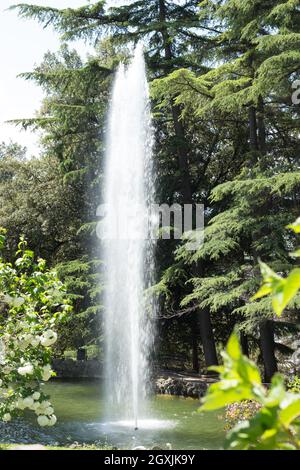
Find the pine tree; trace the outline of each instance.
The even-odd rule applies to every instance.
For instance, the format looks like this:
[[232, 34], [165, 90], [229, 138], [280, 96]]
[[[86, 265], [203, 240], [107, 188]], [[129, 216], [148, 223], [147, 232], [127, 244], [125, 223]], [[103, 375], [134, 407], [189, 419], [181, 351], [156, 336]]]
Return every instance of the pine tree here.
[[[271, 301], [265, 298], [251, 303], [251, 298], [257, 290], [257, 276], [259, 276], [259, 259], [269, 262], [276, 272], [287, 273], [295, 263], [288, 253], [295, 243], [293, 234], [287, 234], [284, 228], [293, 217], [297, 216], [300, 194], [300, 172], [280, 173], [274, 176], [254, 175], [250, 170], [247, 178], [243, 177], [216, 187], [212, 194], [213, 202], [223, 204], [223, 210], [212, 218], [205, 232], [206, 240], [203, 246], [195, 253], [187, 252], [184, 246], [177, 250], [177, 260], [192, 263], [202, 263], [207, 267], [202, 277], [191, 279], [194, 289], [181, 303], [182, 308], [199, 303], [201, 308], [209, 308], [213, 314], [226, 312], [235, 318], [243, 332], [254, 340], [260, 336], [262, 355], [265, 367], [265, 379], [268, 383], [276, 370], [274, 330], [279, 338], [283, 331], [293, 331], [296, 322], [289, 323], [289, 311], [283, 321], [275, 321]], [[293, 315], [299, 306], [300, 297], [289, 307]]]
[[[207, 230], [208, 239], [203, 250], [207, 255], [199, 258], [205, 274], [196, 281], [195, 288], [186, 301], [192, 300], [194, 295], [201, 300], [200, 307], [219, 311], [226, 308], [240, 321], [245, 309], [260, 318], [266, 313], [264, 306], [248, 306], [249, 292], [253, 292], [250, 282], [255, 273], [246, 263], [245, 274], [238, 269], [250, 256], [256, 257], [263, 254], [271, 258], [275, 238], [279, 248], [282, 241], [284, 226], [290, 217], [289, 193], [283, 191], [282, 196], [286, 203], [286, 209], [280, 207], [280, 215], [277, 219], [275, 233], [270, 234], [270, 227], [278, 207], [278, 198], [272, 196], [272, 184], [282, 179], [287, 188], [294, 190], [298, 181], [298, 165], [299, 146], [297, 135], [299, 124], [299, 111], [291, 101], [292, 85], [299, 71], [299, 20], [298, 1], [242, 1], [230, 0], [222, 2], [208, 0], [201, 3], [201, 13], [215, 30], [211, 35], [216, 47], [216, 56], [221, 64], [216, 67], [212, 64], [210, 72], [200, 75], [187, 68], [174, 72], [164, 79], [155, 80], [152, 92], [163, 108], [171, 96], [184, 110], [184, 114], [191, 113], [216, 125], [219, 119], [223, 120], [223, 127], [232, 126], [234, 122], [239, 129], [242, 140], [238, 143], [229, 138], [229, 152], [236, 157], [242, 171], [238, 179], [214, 189], [207, 210], [208, 220], [212, 217], [211, 226]], [[260, 323], [261, 349], [265, 359], [266, 375], [268, 381], [275, 369], [273, 324], [267, 318]], [[262, 188], [267, 194], [261, 198], [261, 207], [254, 206], [255, 210], [250, 216], [240, 209], [250, 196], [246, 191], [259, 192]], [[248, 254], [242, 242], [259, 247], [263, 237], [273, 241], [264, 253]], [[211, 263], [218, 258], [218, 250], [225, 256], [230, 254], [231, 260], [220, 260], [217, 267]], [[221, 194], [230, 187], [234, 197], [229, 189], [225, 197], [215, 197], [219, 190]], [[236, 300], [247, 303], [247, 307], [233, 305]], [[244, 229], [254, 230], [244, 239]], [[268, 227], [262, 220], [267, 211]], [[299, 202], [297, 189], [292, 199]], [[220, 153], [225, 155], [223, 146]], [[248, 341], [243, 341], [246, 349]], [[228, 262], [232, 269], [227, 270]]]

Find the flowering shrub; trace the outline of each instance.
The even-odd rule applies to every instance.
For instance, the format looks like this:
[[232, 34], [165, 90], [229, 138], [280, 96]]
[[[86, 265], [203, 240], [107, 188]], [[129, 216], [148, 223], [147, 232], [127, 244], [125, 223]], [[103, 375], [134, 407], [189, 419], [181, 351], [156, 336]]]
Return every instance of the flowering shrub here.
[[44, 394], [42, 385], [54, 375], [50, 365], [51, 353], [51, 348], [57, 340], [57, 329], [60, 324], [72, 310], [64, 287], [57, 277], [56, 272], [46, 269], [45, 261], [41, 259], [35, 261], [33, 252], [28, 250], [26, 241], [22, 238], [19, 244], [14, 264], [6, 262], [1, 256], [1, 252], [5, 244], [5, 232], [0, 231], [0, 419], [6, 423], [26, 410], [30, 410], [36, 414], [38, 425], [43, 426], [53, 426], [56, 422], [56, 417], [48, 395]]
[[288, 381], [287, 385], [287, 389], [292, 392], [295, 393], [299, 393], [300, 395], [300, 377], [296, 376], [293, 377], [293, 378]]
[[250, 419], [254, 417], [259, 410], [261, 409], [261, 405], [255, 401], [251, 400], [245, 400], [241, 402], [236, 402], [226, 406], [225, 411], [225, 430], [229, 430], [233, 428], [237, 424]]

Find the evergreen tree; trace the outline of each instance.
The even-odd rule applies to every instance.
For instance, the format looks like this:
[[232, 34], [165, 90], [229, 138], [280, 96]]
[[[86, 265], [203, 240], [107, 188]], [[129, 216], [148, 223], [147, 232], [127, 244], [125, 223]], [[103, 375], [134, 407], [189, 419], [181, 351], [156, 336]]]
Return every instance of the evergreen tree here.
[[[200, 119], [207, 119], [216, 125], [218, 120], [222, 118], [224, 127], [236, 124], [242, 141], [229, 140], [229, 151], [236, 159], [242, 172], [238, 179], [214, 189], [207, 210], [212, 225], [206, 231], [213, 234], [204, 245], [203, 252], [207, 255], [198, 257], [204, 273], [198, 278], [197, 287], [187, 299], [192, 299], [193, 295], [202, 300], [200, 307], [215, 310], [218, 297], [227, 299], [223, 306], [240, 321], [239, 315], [244, 311], [242, 306], [231, 308], [230, 303], [237, 294], [240, 303], [247, 302], [252, 291], [250, 287], [246, 298], [239, 272], [239, 264], [243, 264], [245, 260], [254, 259], [263, 254], [272, 258], [273, 244], [276, 249], [282, 244], [284, 223], [288, 221], [290, 207], [288, 191], [281, 193], [286, 208], [280, 207], [280, 215], [277, 219], [275, 233], [271, 233], [270, 228], [278, 206], [278, 198], [273, 197], [271, 189], [275, 177], [282, 180], [288, 189], [293, 190], [293, 206], [299, 197], [297, 190], [299, 165], [298, 161], [299, 147], [297, 132], [299, 125], [299, 111], [291, 102], [292, 84], [299, 70], [298, 50], [299, 32], [299, 13], [296, 2], [242, 1], [229, 0], [224, 2], [206, 1], [201, 3], [202, 9], [201, 13], [215, 29], [212, 38], [216, 46], [216, 56], [222, 63], [216, 67], [212, 67], [208, 73], [199, 75], [190, 69], [184, 69], [174, 72], [167, 77], [154, 82], [153, 91], [155, 98], [160, 100], [162, 108], [172, 96], [185, 113], [193, 113]], [[273, 326], [267, 317], [260, 322], [261, 349], [265, 360], [266, 376], [268, 381], [276, 369]], [[213, 262], [218, 252], [218, 247], [223, 249], [223, 255], [231, 253], [233, 270], [227, 270], [228, 260], [220, 260], [219, 277], [211, 267], [217, 269]], [[253, 203], [253, 211], [250, 216], [240, 209], [250, 196], [255, 190], [262, 206]], [[253, 251], [255, 245], [261, 248], [261, 241], [266, 238], [273, 241], [264, 244], [264, 253]], [[230, 187], [234, 196], [233, 200], [230, 190], [224, 197], [215, 197], [218, 192]], [[245, 272], [249, 283], [256, 272], [248, 266]], [[253, 248], [251, 254], [242, 248], [244, 241]], [[257, 307], [257, 321], [265, 310], [258, 311], [262, 307]], [[246, 238], [244, 233], [245, 229], [252, 230]], [[243, 234], [241, 238], [235, 238], [241, 229]], [[221, 155], [226, 153], [224, 144], [221, 148]], [[261, 190], [266, 192], [265, 197], [259, 196]], [[247, 343], [243, 336], [243, 343], [247, 350]], [[269, 222], [263, 223], [264, 217]], [[217, 310], [222, 310], [222, 303]]]

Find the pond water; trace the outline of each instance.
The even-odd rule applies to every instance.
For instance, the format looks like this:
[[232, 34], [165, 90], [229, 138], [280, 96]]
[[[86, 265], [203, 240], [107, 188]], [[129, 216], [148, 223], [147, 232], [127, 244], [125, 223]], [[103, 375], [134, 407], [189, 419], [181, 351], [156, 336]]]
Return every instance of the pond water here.
[[151, 419], [142, 420], [139, 424], [139, 430], [135, 431], [132, 423], [118, 419], [118, 416], [109, 420], [105, 419], [103, 397], [99, 383], [82, 381], [78, 382], [54, 381], [46, 385], [45, 392], [50, 394], [59, 421], [54, 428], [39, 428], [31, 416], [14, 423], [0, 427], [0, 441], [5, 442], [37, 442], [47, 444], [65, 445], [72, 442], [87, 443], [95, 442], [114, 446], [118, 448], [131, 449], [137, 446], [151, 447], [156, 446], [166, 447], [166, 443], [171, 443], [173, 449], [217, 449], [221, 447], [224, 435], [222, 422], [215, 413], [199, 414], [197, 411], [199, 407], [199, 402], [193, 399], [167, 396], [154, 396], [150, 401]]

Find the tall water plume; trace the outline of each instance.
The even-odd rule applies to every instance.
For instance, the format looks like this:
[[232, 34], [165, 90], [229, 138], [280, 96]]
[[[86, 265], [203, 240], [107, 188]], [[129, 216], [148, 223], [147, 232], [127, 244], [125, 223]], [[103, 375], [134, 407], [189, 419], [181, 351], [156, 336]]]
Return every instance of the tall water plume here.
[[153, 340], [153, 323], [151, 319], [154, 306], [150, 297], [145, 296], [145, 289], [151, 284], [153, 275], [153, 242], [150, 237], [151, 227], [150, 207], [154, 196], [153, 171], [153, 140], [149, 94], [143, 50], [141, 46], [137, 46], [131, 63], [128, 67], [120, 66], [115, 79], [110, 108], [107, 144], [105, 181], [105, 203], [107, 207], [107, 214], [103, 222], [105, 237], [104, 251], [106, 288], [105, 299], [106, 347], [106, 394], [109, 414], [118, 408], [118, 417], [133, 421], [135, 427], [138, 427], [138, 418], [145, 415], [144, 409], [149, 377], [149, 354]]

